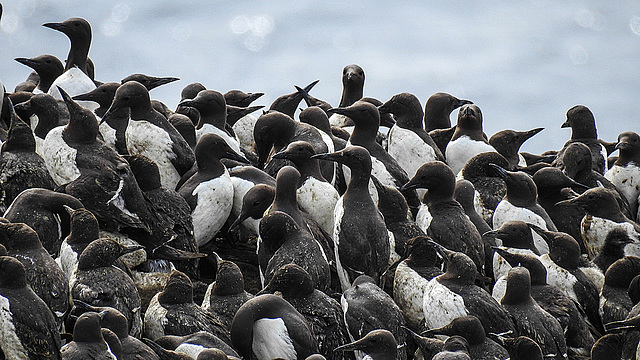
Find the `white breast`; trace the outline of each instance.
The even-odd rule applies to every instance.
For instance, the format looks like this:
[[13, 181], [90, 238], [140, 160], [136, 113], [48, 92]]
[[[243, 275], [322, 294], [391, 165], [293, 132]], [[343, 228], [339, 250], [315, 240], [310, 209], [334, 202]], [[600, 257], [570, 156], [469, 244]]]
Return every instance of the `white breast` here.
[[148, 307], [144, 317], [144, 335], [150, 339], [155, 340], [160, 337], [165, 335], [164, 330], [164, 326], [167, 322], [166, 315], [168, 310], [160, 305], [158, 300], [159, 292], [151, 300]]
[[417, 213], [415, 222], [419, 227], [422, 230], [426, 233], [428, 229], [433, 218], [431, 215], [427, 205], [425, 204], [421, 204]]
[[393, 126], [389, 132], [388, 141], [388, 152], [406, 172], [411, 179], [414, 175], [419, 167], [428, 162], [436, 160], [435, 150], [427, 144], [413, 131], [396, 126]]
[[115, 150], [116, 150], [116, 144], [115, 146], [116, 138], [116, 130], [114, 129], [105, 122], [99, 125], [99, 131], [106, 145]]
[[202, 136], [210, 133], [215, 134], [223, 138], [225, 141], [236, 153], [241, 154], [240, 146], [238, 140], [219, 128], [211, 124], [204, 124], [201, 128], [196, 130], [196, 138], [198, 142]]
[[78, 255], [71, 247], [67, 242], [66, 238], [61, 244], [59, 256], [56, 260], [60, 266], [67, 279], [70, 280], [74, 275], [77, 269], [78, 263]]
[[243, 199], [245, 194], [255, 185], [254, 183], [245, 179], [237, 177], [231, 177], [232, 182], [234, 190], [234, 196], [233, 203], [232, 214], [237, 217], [241, 212]]
[[[504, 198], [498, 204], [493, 214], [493, 229], [497, 229], [507, 222], [517, 220], [536, 225], [543, 229], [547, 230], [546, 222], [537, 214], [525, 208], [516, 207]], [[533, 239], [536, 247], [540, 254], [544, 254], [549, 252], [549, 246], [543, 238], [532, 230]]]
[[445, 326], [455, 318], [468, 315], [468, 312], [464, 304], [463, 298], [459, 295], [453, 292], [443, 285], [435, 278], [426, 285], [424, 294], [423, 303], [425, 322], [425, 328], [430, 329]]
[[332, 234], [334, 226], [334, 211], [340, 196], [333, 186], [327, 182], [321, 181], [310, 176], [297, 190], [297, 201], [300, 208], [311, 216], [327, 234]]
[[34, 134], [35, 141], [36, 145], [36, 150], [35, 150], [37, 154], [44, 158], [43, 155], [42, 146], [43, 148], [44, 139], [43, 139], [39, 137]]
[[174, 190], [181, 177], [170, 160], [177, 158], [172, 148], [173, 143], [168, 133], [162, 129], [145, 120], [130, 120], [126, 132], [127, 151], [131, 154], [141, 154], [146, 156], [155, 162], [158, 166], [162, 185], [170, 189]]
[[477, 213], [486, 221], [492, 221], [492, 217], [494, 212], [494, 209], [487, 208], [484, 204], [484, 203], [478, 191], [474, 191], [474, 208]]
[[27, 351], [22, 344], [20, 339], [18, 338], [13, 320], [13, 315], [10, 309], [10, 300], [0, 294], [0, 338], [3, 340], [0, 343], [2, 350], [7, 358], [23, 360], [28, 360], [29, 358]]
[[424, 318], [423, 303], [424, 292], [429, 281], [421, 276], [412, 269], [403, 261], [398, 266], [395, 272], [393, 288], [393, 298], [402, 311], [410, 326], [418, 326]]
[[[88, 93], [96, 88], [95, 84], [86, 74], [76, 67], [67, 70], [54, 81], [48, 92], [51, 95], [58, 101], [63, 101], [62, 97], [57, 87], [60, 87], [71, 97], [82, 94]], [[77, 103], [84, 107], [93, 111], [99, 107], [98, 103], [91, 101], [77, 101]]]
[[223, 225], [229, 216], [233, 202], [233, 186], [228, 171], [225, 170], [224, 174], [214, 179], [199, 184], [194, 190], [192, 195], [197, 197], [197, 203], [196, 207], [192, 212], [192, 219], [194, 227], [194, 236], [199, 247], [202, 246], [213, 238]]
[[253, 130], [255, 126], [257, 119], [254, 115], [248, 114], [237, 121], [232, 127], [238, 141], [240, 148], [247, 152], [254, 152], [253, 147], [254, 149], [255, 142], [253, 134]]
[[77, 150], [67, 145], [62, 136], [63, 126], [60, 126], [53, 129], [48, 133], [41, 147], [42, 155], [46, 166], [54, 181], [58, 185], [65, 184], [74, 180], [80, 176], [80, 172], [76, 164], [76, 158]]
[[626, 198], [632, 210], [638, 209], [638, 198], [640, 195], [640, 167], [636, 164], [630, 163], [624, 167], [616, 165], [612, 166], [605, 174], [605, 178], [612, 182], [615, 186]]
[[481, 153], [488, 152], [497, 152], [492, 146], [484, 142], [472, 140], [467, 136], [462, 136], [457, 139], [448, 143], [445, 152], [446, 162], [452, 169], [455, 174], [459, 173], [463, 168], [469, 159]]
[[346, 123], [347, 117], [343, 115], [335, 113], [333, 113], [329, 118], [329, 122], [331, 126], [339, 127], [343, 127]]
[[495, 283], [492, 290], [492, 296], [496, 301], [500, 303], [506, 292], [506, 285], [507, 281], [506, 276], [506, 275], [498, 278], [498, 279]]
[[195, 344], [183, 343], [182, 342], [174, 351], [176, 352], [185, 354], [190, 356], [191, 358], [196, 359], [201, 352], [206, 349], [204, 346]]
[[278, 358], [288, 360], [297, 360], [297, 354], [284, 322], [281, 318], [269, 319], [271, 318], [263, 318], [254, 322], [253, 329], [253, 335], [252, 350], [258, 360], [269, 360]]
[[539, 258], [547, 270], [547, 283], [555, 286], [559, 288], [564, 291], [567, 295], [576, 301], [579, 301], [574, 289], [574, 286], [577, 282], [577, 278], [566, 270], [555, 264], [550, 258], [548, 254], [541, 255]]
[[341, 197], [336, 204], [334, 212], [334, 229], [333, 233], [334, 251], [335, 255], [336, 263], [337, 274], [341, 284], [342, 290], [344, 291], [350, 287], [351, 283], [348, 274], [341, 264], [339, 253], [339, 234], [341, 230], [341, 221], [344, 215], [344, 205], [343, 203], [344, 199], [345, 198]]

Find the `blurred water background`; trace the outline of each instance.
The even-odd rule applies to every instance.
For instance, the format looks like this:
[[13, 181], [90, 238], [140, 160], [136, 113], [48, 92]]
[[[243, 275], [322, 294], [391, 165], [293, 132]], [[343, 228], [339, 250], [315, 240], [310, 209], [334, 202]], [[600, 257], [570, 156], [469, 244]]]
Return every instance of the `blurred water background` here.
[[192, 82], [201, 82], [208, 88], [224, 92], [231, 89], [267, 93], [255, 103], [268, 106], [277, 96], [295, 91], [293, 84], [303, 86], [319, 78], [312, 94], [337, 106], [341, 92], [341, 71], [346, 64], [356, 63], [363, 67], [366, 74], [365, 95], [385, 101], [399, 92], [412, 92], [424, 103], [431, 94], [441, 90], [473, 101], [483, 110], [485, 131], [489, 135], [503, 129], [526, 130], [541, 126], [547, 128], [525, 144], [521, 150], [537, 153], [560, 148], [570, 135], [570, 129], [559, 129], [570, 106], [586, 104], [595, 115], [600, 137], [613, 142], [621, 131], [640, 131], [640, 115], [635, 107], [640, 94], [640, 1], [449, 1], [320, 1], [298, 0], [264, 1], [218, 1], [204, 0], [170, 1], [3, 0], [4, 12], [0, 25], [0, 77], [9, 91], [26, 78], [30, 70], [12, 59], [49, 53], [65, 60], [69, 47], [68, 39], [63, 34], [41, 26], [44, 22], [59, 22], [71, 17], [83, 17], [93, 25], [93, 39], [90, 55], [96, 66], [96, 80], [117, 81], [132, 73], [180, 77], [180, 81], [152, 90], [152, 97], [175, 109], [182, 88]]

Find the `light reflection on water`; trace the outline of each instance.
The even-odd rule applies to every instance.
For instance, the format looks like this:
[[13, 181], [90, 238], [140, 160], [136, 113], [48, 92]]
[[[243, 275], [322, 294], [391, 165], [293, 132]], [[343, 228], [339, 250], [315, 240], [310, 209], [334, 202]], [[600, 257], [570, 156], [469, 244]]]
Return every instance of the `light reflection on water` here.
[[640, 70], [640, 4], [636, 2], [612, 3], [593, 1], [554, 2], [542, 0], [525, 3], [508, 1], [492, 2], [409, 1], [403, 3], [355, 0], [349, 2], [331, 1], [320, 2], [288, 0], [280, 1], [150, 1], [86, 2], [78, 0], [3, 0], [4, 14], [0, 26], [0, 77], [9, 90], [27, 77], [28, 69], [14, 61], [14, 57], [31, 57], [46, 53], [65, 59], [70, 44], [64, 35], [42, 27], [41, 23], [59, 21], [79, 15], [92, 23], [94, 34], [90, 55], [96, 65], [96, 77], [102, 81], [116, 81], [132, 73], [140, 72], [158, 76], [177, 76], [183, 80], [153, 90], [152, 95], [172, 108], [177, 104], [181, 88], [195, 80], [222, 92], [232, 89], [267, 93], [258, 103], [268, 106], [279, 95], [294, 91], [293, 84], [303, 85], [320, 78], [312, 94], [335, 105], [339, 101], [341, 89], [340, 76], [343, 66], [352, 63], [360, 64], [366, 71], [365, 95], [385, 101], [394, 94], [406, 91], [416, 94], [423, 103], [433, 92], [444, 91], [472, 100], [482, 108], [488, 135], [506, 128], [522, 130], [543, 126], [547, 129], [523, 145], [523, 150], [537, 153], [560, 148], [569, 136], [569, 130], [560, 129], [567, 109], [577, 104], [588, 105], [594, 112], [601, 138], [614, 142], [618, 133], [628, 130], [640, 131], [635, 104], [639, 96]]

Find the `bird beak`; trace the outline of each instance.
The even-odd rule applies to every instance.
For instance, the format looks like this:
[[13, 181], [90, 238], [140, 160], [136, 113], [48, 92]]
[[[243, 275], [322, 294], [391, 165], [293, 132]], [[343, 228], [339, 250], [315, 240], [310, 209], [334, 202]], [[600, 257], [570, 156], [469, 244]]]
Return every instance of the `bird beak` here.
[[494, 169], [497, 172], [498, 176], [504, 179], [508, 179], [509, 178], [509, 174], [507, 170], [496, 164], [492, 163], [491, 163], [489, 164], [488, 164], [490, 168]]
[[42, 25], [42, 26], [50, 28], [58, 31], [63, 32], [67, 29], [66, 25], [62, 23], [46, 23]]
[[459, 99], [458, 98], [458, 102], [456, 104], [456, 108], [465, 105], [469, 104], [473, 104], [473, 102], [469, 100]]
[[161, 78], [156, 78], [150, 82], [149, 86], [149, 90], [153, 89], [162, 85], [166, 84], [180, 80], [179, 78], [173, 77], [159, 77]]
[[140, 245], [127, 245], [129, 246], [125, 246], [123, 250], [122, 255], [134, 252], [140, 250], [144, 250], [145, 248], [144, 246]]
[[289, 159], [290, 157], [289, 153], [286, 152], [286, 149], [272, 155], [272, 159]]
[[248, 214], [241, 213], [231, 225], [230, 224], [229, 230], [231, 230], [238, 226], [239, 225], [250, 216], [246, 215]]
[[328, 111], [328, 112], [343, 115], [348, 117], [352, 114], [352, 110], [351, 110], [348, 108], [330, 108]]
[[341, 152], [333, 152], [335, 153], [316, 154], [311, 156], [312, 159], [316, 159], [323, 160], [332, 161], [336, 162], [341, 163], [342, 157], [343, 156]]

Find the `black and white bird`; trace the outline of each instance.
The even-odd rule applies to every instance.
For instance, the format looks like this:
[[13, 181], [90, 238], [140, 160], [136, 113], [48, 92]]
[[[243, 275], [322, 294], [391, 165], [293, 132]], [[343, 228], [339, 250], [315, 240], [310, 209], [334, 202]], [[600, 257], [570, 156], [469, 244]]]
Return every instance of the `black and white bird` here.
[[474, 156], [484, 152], [498, 152], [487, 141], [486, 136], [483, 132], [483, 123], [482, 113], [479, 107], [473, 104], [462, 106], [459, 111], [457, 123], [455, 131], [451, 139], [447, 145], [445, 153], [446, 162], [452, 169], [454, 174], [458, 174], [464, 167], [467, 162]]
[[640, 196], [640, 136], [634, 132], [624, 132], [619, 135], [616, 147], [619, 153], [618, 158], [605, 174], [605, 178], [612, 182], [625, 197], [637, 220], [638, 204], [638, 199]]
[[507, 279], [507, 285], [505, 294], [501, 301], [501, 303], [511, 316], [520, 335], [529, 337], [538, 343], [544, 355], [550, 358], [557, 359], [567, 359], [567, 345], [564, 336], [563, 330], [559, 322], [551, 315], [540, 307], [531, 296], [531, 280], [529, 272], [525, 267], [514, 267], [509, 272]]
[[91, 242], [81, 254], [78, 261], [78, 268], [75, 279], [70, 285], [72, 298], [94, 306], [107, 306], [115, 308], [126, 317], [129, 325], [129, 334], [138, 337], [142, 334], [142, 313], [140, 296], [131, 277], [122, 270], [114, 266], [116, 259], [125, 254], [134, 251], [139, 250], [142, 246], [135, 246], [125, 247], [112, 239], [102, 238]]
[[485, 260], [484, 245], [480, 234], [474, 225], [465, 213], [461, 205], [453, 198], [455, 187], [455, 175], [448, 165], [440, 161], [432, 161], [421, 166], [414, 177], [402, 187], [406, 189], [423, 188], [428, 190], [422, 200], [422, 204], [416, 218], [417, 225], [430, 236], [433, 240], [449, 249], [462, 252], [469, 256], [476, 265], [478, 272], [482, 272]]
[[346, 327], [343, 313], [340, 303], [314, 287], [314, 283], [310, 275], [301, 267], [295, 264], [287, 264], [278, 269], [264, 289], [260, 293], [278, 293], [306, 318], [318, 342], [320, 353], [330, 360], [336, 360], [345, 358], [350, 359], [349, 355], [343, 358], [342, 353], [334, 352], [335, 348], [349, 342], [349, 334]]
[[198, 246], [202, 246], [211, 240], [222, 227], [231, 212], [234, 196], [234, 190], [230, 175], [227, 169], [220, 161], [223, 157], [247, 163], [246, 159], [231, 149], [222, 138], [214, 134], [207, 134], [197, 143], [195, 151], [196, 155], [197, 171], [176, 190], [186, 200], [190, 207], [194, 230], [194, 236]]
[[193, 165], [195, 161], [194, 152], [185, 140], [163, 115], [152, 107], [148, 89], [136, 81], [130, 81], [117, 88], [113, 102], [102, 118], [102, 122], [106, 122], [112, 114], [117, 114], [121, 109], [130, 108], [130, 115], [126, 117], [120, 116], [114, 116], [120, 124], [116, 125], [116, 142], [118, 138], [118, 132], [125, 132], [119, 136], [124, 136], [125, 144], [124, 148], [116, 146], [120, 151], [126, 149], [127, 153], [121, 153], [121, 155], [136, 154], [142, 154], [153, 160], [158, 165], [163, 185], [171, 189], [175, 189], [182, 175], [186, 173]]
[[[393, 298], [376, 285], [374, 281], [370, 276], [362, 275], [355, 279], [352, 286], [343, 292], [341, 299], [341, 305], [344, 313], [345, 321], [351, 340], [354, 341], [364, 338], [370, 332], [377, 329], [384, 329], [390, 332], [400, 345], [405, 344], [406, 333], [403, 329], [404, 324], [404, 319], [401, 311], [398, 306], [394, 303]], [[406, 347], [396, 349], [397, 358], [403, 360], [407, 358]], [[357, 354], [358, 359], [363, 356]]]
[[101, 331], [101, 325], [100, 314], [93, 312], [89, 312], [80, 316], [76, 322], [73, 331], [73, 340], [62, 347], [61, 352], [63, 359], [76, 360], [86, 359], [107, 360], [116, 360], [117, 358], [114, 353], [115, 349], [112, 350], [106, 341]]
[[560, 126], [563, 128], [571, 128], [571, 139], [566, 142], [563, 148], [557, 153], [557, 157], [553, 164], [562, 168], [563, 164], [564, 150], [571, 144], [575, 142], [579, 142], [588, 146], [592, 155], [592, 168], [601, 174], [604, 174], [607, 168], [606, 160], [608, 156], [607, 150], [600, 139], [598, 139], [597, 131], [594, 116], [590, 109], [583, 105], [576, 105], [569, 109], [566, 114], [566, 121]]
[[390, 155], [395, 158], [408, 175], [411, 178], [420, 166], [427, 162], [437, 160], [443, 161], [444, 157], [433, 140], [425, 130], [423, 122], [424, 114], [419, 100], [415, 95], [408, 93], [401, 93], [394, 96], [377, 109], [382, 113], [392, 113], [396, 122], [390, 130], [388, 134], [387, 145], [387, 149]]
[[4, 357], [8, 359], [27, 359], [34, 358], [61, 359], [60, 351], [61, 343], [60, 335], [56, 321], [46, 304], [38, 297], [27, 283], [25, 268], [23, 264], [13, 257], [7, 256], [5, 252], [4, 256], [0, 256], [0, 325], [3, 339], [0, 346]]
[[42, 245], [36, 232], [24, 223], [4, 223], [0, 224], [0, 244], [4, 245], [9, 255], [15, 257], [24, 265], [27, 283], [33, 290], [47, 305], [60, 327], [71, 306], [70, 302], [69, 283], [62, 271]]
[[431, 240], [430, 244], [436, 248], [446, 264], [446, 272], [432, 279], [427, 285], [424, 292], [423, 305], [425, 321], [425, 327], [429, 329], [444, 326], [459, 316], [473, 315], [479, 318], [486, 332], [499, 333], [515, 330], [513, 322], [506, 310], [486, 291], [475, 284], [478, 272], [474, 263], [469, 257], [463, 253], [449, 250]]
[[144, 316], [144, 336], [154, 340], [165, 335], [173, 335], [184, 336], [203, 330], [210, 332], [226, 342], [230, 341], [230, 332], [219, 320], [196, 304], [193, 299], [193, 285], [188, 276], [178, 270], [173, 270], [163, 290], [155, 295], [151, 300]]
[[319, 352], [318, 344], [313, 334], [311, 327], [303, 316], [290, 304], [282, 298], [271, 294], [263, 294], [248, 301], [239, 308], [231, 325], [231, 340], [233, 346], [244, 359], [254, 357], [260, 360], [268, 360], [277, 358], [288, 359], [306, 358], [311, 355]]
[[337, 203], [334, 214], [334, 224], [333, 237], [337, 270], [342, 289], [346, 290], [357, 276], [364, 274], [371, 276], [377, 283], [388, 265], [390, 253], [389, 236], [382, 216], [378, 210], [369, 192], [369, 184], [371, 173], [371, 156], [365, 148], [358, 146], [348, 146], [344, 149], [334, 153], [318, 154], [313, 157], [320, 159], [334, 161], [351, 168], [351, 177], [346, 191]]

